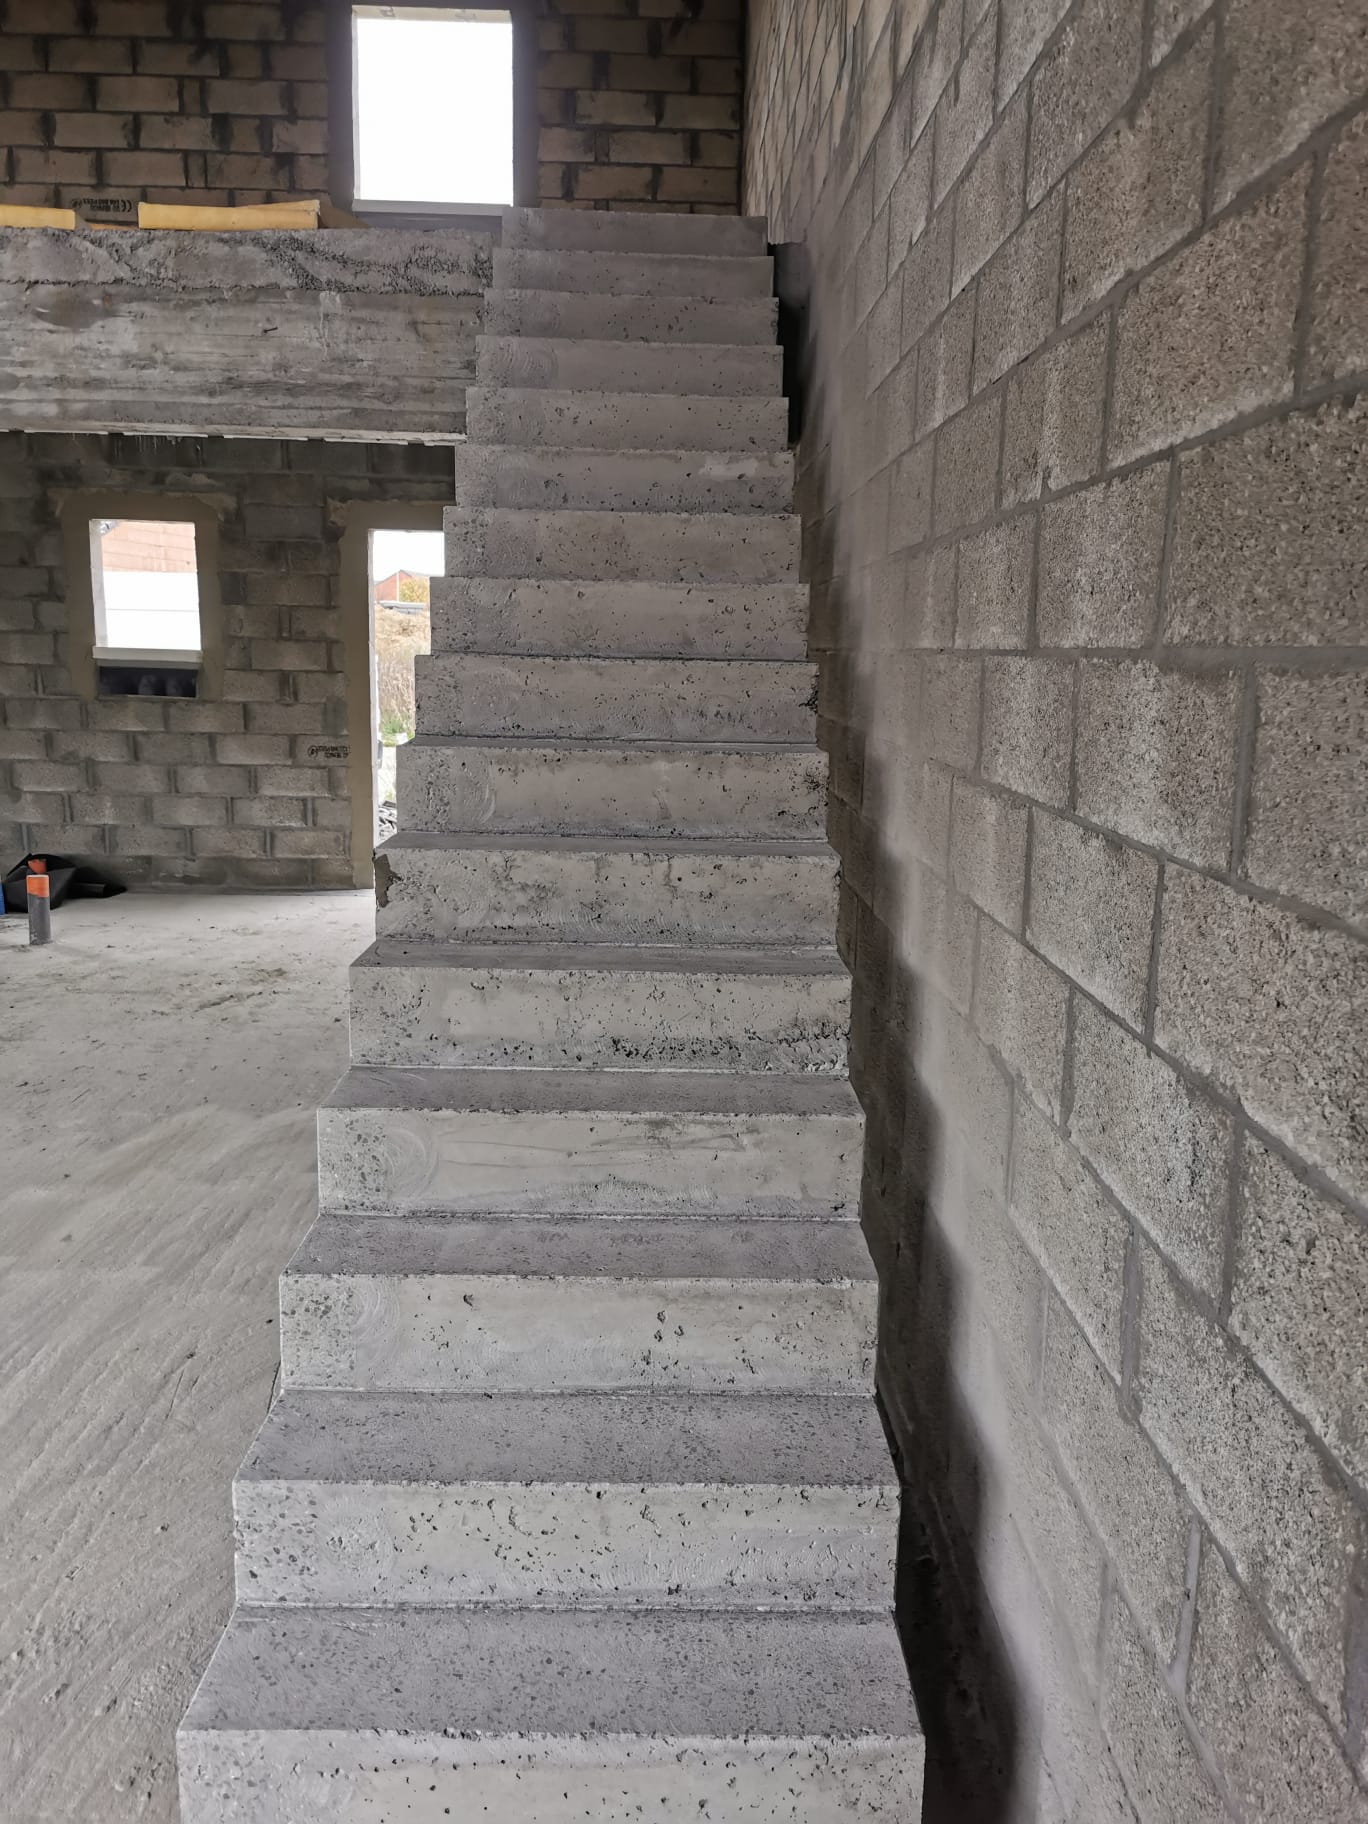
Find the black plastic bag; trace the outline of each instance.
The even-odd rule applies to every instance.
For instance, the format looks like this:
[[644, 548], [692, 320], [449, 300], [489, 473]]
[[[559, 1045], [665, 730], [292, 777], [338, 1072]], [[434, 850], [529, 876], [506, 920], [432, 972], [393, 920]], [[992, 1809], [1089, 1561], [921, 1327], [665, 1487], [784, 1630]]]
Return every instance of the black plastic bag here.
[[[123, 885], [90, 865], [49, 853], [41, 858], [45, 861], [50, 885], [50, 904], [54, 909], [70, 898], [82, 897], [107, 898], [126, 890]], [[28, 860], [40, 858], [34, 855], [25, 857], [0, 878], [5, 911], [26, 915], [28, 906], [27, 886]]]

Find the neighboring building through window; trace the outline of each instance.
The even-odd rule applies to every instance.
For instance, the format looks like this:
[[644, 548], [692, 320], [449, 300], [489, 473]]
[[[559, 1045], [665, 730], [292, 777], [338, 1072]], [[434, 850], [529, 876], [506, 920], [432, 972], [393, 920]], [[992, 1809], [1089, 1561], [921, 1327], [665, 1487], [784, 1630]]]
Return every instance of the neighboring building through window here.
[[369, 5], [352, 8], [355, 198], [357, 207], [416, 205], [483, 211], [505, 206], [513, 201], [513, 25], [509, 12]]
[[91, 572], [95, 619], [95, 648], [97, 658], [136, 655], [198, 659], [202, 649], [198, 563], [193, 522], [111, 518], [91, 520]]

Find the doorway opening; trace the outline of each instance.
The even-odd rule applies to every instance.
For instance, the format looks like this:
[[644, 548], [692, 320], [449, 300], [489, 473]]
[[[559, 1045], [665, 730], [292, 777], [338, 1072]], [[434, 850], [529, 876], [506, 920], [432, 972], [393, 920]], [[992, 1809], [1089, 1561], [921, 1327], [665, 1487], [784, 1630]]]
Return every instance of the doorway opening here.
[[443, 533], [434, 530], [384, 528], [370, 531], [368, 580], [371, 630], [371, 716], [373, 768], [374, 841], [380, 841], [395, 831], [397, 815], [397, 750], [413, 738], [416, 725], [414, 658], [431, 650], [430, 578], [444, 573]]
[[512, 13], [485, 9], [356, 5], [352, 9], [354, 209], [407, 210], [416, 205], [462, 213], [493, 213], [514, 201], [514, 33]]

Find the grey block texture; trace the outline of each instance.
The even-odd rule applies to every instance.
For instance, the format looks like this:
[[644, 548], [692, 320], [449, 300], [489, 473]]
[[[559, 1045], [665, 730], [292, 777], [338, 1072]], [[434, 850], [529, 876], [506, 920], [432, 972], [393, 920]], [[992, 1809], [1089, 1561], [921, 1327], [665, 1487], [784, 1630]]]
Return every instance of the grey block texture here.
[[838, 905], [797, 520], [763, 222], [720, 218], [507, 211], [446, 535], [448, 576], [434, 588], [434, 652], [418, 664], [418, 736], [400, 756], [399, 830], [376, 855], [377, 942], [352, 969], [351, 1068], [318, 1114], [319, 1218], [281, 1280], [281, 1396], [235, 1486], [238, 1608], [179, 1736], [185, 1824], [278, 1824], [395, 1807], [539, 1824], [583, 1818], [831, 1820], [912, 1815], [921, 1803], [922, 1746], [891, 1611], [901, 1496], [873, 1398], [879, 1287], [858, 1220], [865, 1118], [847, 1076], [850, 980], [835, 951]]

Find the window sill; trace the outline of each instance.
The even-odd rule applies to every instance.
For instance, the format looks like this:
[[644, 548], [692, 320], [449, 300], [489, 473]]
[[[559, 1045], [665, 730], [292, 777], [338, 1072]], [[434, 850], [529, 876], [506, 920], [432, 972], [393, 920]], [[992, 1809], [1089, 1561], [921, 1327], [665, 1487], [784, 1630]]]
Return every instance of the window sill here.
[[203, 656], [200, 649], [170, 649], [106, 647], [97, 646], [92, 649], [96, 662], [112, 665], [128, 664], [132, 665], [143, 664], [171, 667], [198, 668], [202, 666]]

